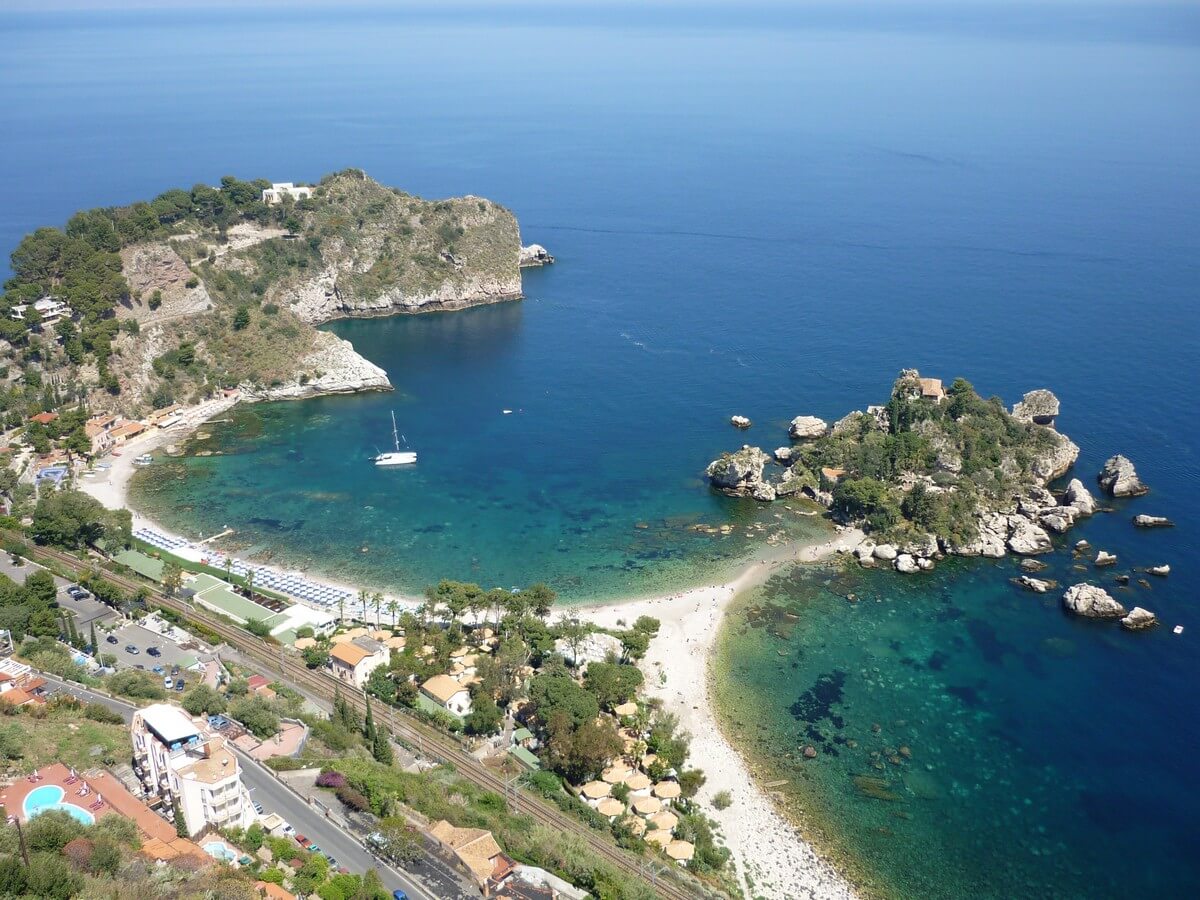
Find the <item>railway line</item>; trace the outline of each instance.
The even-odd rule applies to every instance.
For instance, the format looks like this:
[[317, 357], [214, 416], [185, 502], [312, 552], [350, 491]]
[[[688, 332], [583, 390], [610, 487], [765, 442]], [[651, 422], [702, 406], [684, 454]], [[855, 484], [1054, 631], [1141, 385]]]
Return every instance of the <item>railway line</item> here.
[[[663, 900], [688, 900], [709, 895], [706, 891], [679, 882], [679, 874], [655, 861], [635, 856], [604, 841], [585, 825], [485, 767], [451, 737], [389, 705], [379, 702], [371, 708], [374, 719], [387, 725], [394, 735], [421, 749], [423, 753], [453, 763], [458, 773], [480, 787], [498, 794], [514, 804], [516, 810], [542, 825], [577, 836], [597, 855], [624, 873], [646, 882]], [[104, 566], [104, 578], [129, 591], [149, 590], [154, 603], [188, 617], [219, 635], [227, 644], [271, 670], [279, 672], [281, 680], [306, 689], [325, 700], [332, 700], [335, 689], [360, 712], [365, 710], [366, 700], [363, 692], [325, 672], [312, 670], [288, 657], [282, 648], [275, 648], [253, 635], [177, 598], [166, 596], [146, 583], [115, 572]], [[44, 559], [52, 560], [77, 576], [89, 575], [93, 569], [87, 562], [53, 548], [37, 547], [30, 550]], [[13, 540], [24, 540], [22, 536], [9, 533], [4, 536]]]

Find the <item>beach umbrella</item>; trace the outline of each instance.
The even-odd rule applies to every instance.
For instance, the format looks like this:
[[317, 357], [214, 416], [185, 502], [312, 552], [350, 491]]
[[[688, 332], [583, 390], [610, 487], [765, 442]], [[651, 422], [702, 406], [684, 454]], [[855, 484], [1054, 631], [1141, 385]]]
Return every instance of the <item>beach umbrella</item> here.
[[665, 849], [674, 839], [672, 833], [666, 830], [655, 830], [648, 832], [645, 836], [645, 840], [658, 846]]
[[694, 847], [690, 842], [679, 840], [675, 840], [665, 847], [665, 851], [669, 857], [677, 861], [687, 861], [692, 859], [694, 855]]

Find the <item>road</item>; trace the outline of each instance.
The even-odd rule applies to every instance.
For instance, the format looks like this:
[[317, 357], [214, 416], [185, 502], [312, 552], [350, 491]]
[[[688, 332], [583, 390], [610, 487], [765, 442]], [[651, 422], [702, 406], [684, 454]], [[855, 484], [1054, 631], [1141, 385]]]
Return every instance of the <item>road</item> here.
[[[67, 596], [63, 589], [73, 583], [56, 575], [51, 574], [58, 589], [57, 601], [61, 608], [74, 614], [76, 627], [82, 637], [87, 640], [90, 623], [95, 622], [98, 628], [102, 622], [121, 619], [120, 614], [108, 606], [89, 596], [87, 599], [76, 601]], [[27, 560], [20, 566], [12, 565], [10, 554], [4, 553], [0, 555], [0, 572], [19, 584], [24, 584], [25, 578], [32, 572], [39, 571], [42, 567], [36, 563]]]
[[[401, 872], [372, 856], [356, 839], [294, 793], [264, 767], [242, 754], [242, 778], [253, 799], [270, 812], [276, 812], [300, 833], [305, 835], [351, 872], [361, 873], [375, 867], [387, 891], [404, 890], [412, 900], [444, 900], [448, 896], [441, 892], [433, 893], [411, 876]], [[129, 722], [137, 706], [91, 691], [78, 685], [47, 675], [45, 679], [59, 691], [70, 694], [86, 702], [97, 702], [117, 712]]]

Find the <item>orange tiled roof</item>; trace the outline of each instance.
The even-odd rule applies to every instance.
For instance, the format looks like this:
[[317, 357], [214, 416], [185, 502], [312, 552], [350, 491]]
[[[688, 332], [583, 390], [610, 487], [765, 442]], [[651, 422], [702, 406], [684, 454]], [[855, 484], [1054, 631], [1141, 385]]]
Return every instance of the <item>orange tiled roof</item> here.
[[45, 425], [47, 425], [54, 421], [58, 418], [58, 414], [53, 412], [43, 412], [30, 417], [30, 421], [39, 423]]
[[346, 642], [335, 644], [331, 650], [331, 657], [351, 667], [357, 666], [362, 660], [371, 655], [368, 651], [352, 643]]

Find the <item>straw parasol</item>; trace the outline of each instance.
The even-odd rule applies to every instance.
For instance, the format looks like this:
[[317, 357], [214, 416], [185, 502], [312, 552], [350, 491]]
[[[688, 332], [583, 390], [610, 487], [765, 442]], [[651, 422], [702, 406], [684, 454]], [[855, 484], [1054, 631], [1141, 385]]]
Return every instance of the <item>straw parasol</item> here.
[[638, 835], [644, 834], [646, 830], [646, 821], [639, 817], [630, 815], [622, 819], [622, 823], [630, 829], [634, 833]]
[[368, 629], [361, 627], [356, 627], [344, 632], [350, 640], [367, 635]]
[[385, 644], [388, 648], [401, 649], [405, 647], [406, 642], [406, 638], [402, 636], [395, 636], [386, 640]]
[[582, 786], [581, 793], [587, 798], [593, 800], [604, 798], [609, 796], [611, 791], [611, 785], [601, 781], [592, 781]]
[[379, 641], [383, 641], [390, 637], [392, 632], [384, 630], [378, 629], [370, 631], [369, 636], [373, 639]]
[[670, 781], [661, 781], [654, 786], [654, 794], [661, 799], [673, 799], [679, 797], [681, 793], [680, 785], [676, 782]]
[[648, 769], [658, 758], [657, 754], [651, 753], [646, 753], [641, 760], [642, 767]]
[[655, 830], [645, 834], [645, 840], [649, 843], [653, 843], [664, 849], [673, 842], [673, 837], [672, 832], [667, 830]]
[[353, 638], [347, 631], [343, 633], [332, 636], [331, 643], [349, 643]]
[[304, 650], [316, 646], [316, 639], [309, 637], [295, 639], [294, 647], [298, 650]]
[[624, 782], [629, 789], [634, 792], [648, 789], [651, 785], [650, 779], [645, 775], [641, 773], [633, 773], [625, 778]]
[[675, 840], [665, 847], [665, 851], [669, 857], [677, 861], [686, 861], [691, 860], [694, 854], [694, 847], [690, 842], [679, 840]]
[[634, 803], [634, 810], [641, 815], [646, 816], [652, 815], [661, 811], [662, 807], [661, 801], [652, 797], [644, 797], [637, 799]]
[[627, 778], [633, 774], [631, 770], [622, 764], [618, 764], [610, 767], [602, 773], [602, 780], [610, 784], [616, 784], [624, 782]]
[[608, 817], [614, 817], [625, 812], [625, 805], [611, 796], [600, 801], [596, 808], [601, 815]]
[[469, 649], [465, 645], [457, 648], [451, 652], [450, 657], [452, 659], [460, 659], [468, 655]]
[[620, 717], [626, 717], [635, 715], [638, 710], [637, 704], [633, 702], [627, 702], [614, 708], [614, 713]]
[[679, 820], [677, 816], [668, 810], [664, 810], [656, 815], [650, 817], [648, 821], [654, 828], [662, 830], [671, 831], [678, 825]]

